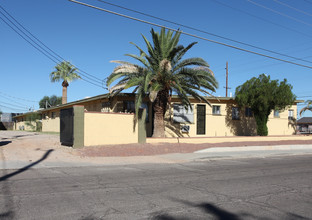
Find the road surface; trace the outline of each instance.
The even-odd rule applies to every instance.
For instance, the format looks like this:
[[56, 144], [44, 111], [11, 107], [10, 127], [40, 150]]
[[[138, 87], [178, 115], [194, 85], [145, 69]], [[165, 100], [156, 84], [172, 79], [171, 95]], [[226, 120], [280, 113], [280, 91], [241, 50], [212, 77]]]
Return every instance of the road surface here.
[[[299, 219], [312, 219], [312, 155], [304, 156], [280, 156], [264, 158], [209, 159], [201, 161], [179, 164], [144, 164], [117, 166], [101, 166], [73, 168], [68, 167], [58, 168], [34, 168], [30, 165], [18, 170], [0, 170], [0, 219], [77, 219], [81, 220], [110, 219], [144, 219], [167, 220], [204, 219], [230, 220], [257, 219], [265, 220], [278, 219], [288, 220]], [[47, 152], [38, 163], [49, 157]]]

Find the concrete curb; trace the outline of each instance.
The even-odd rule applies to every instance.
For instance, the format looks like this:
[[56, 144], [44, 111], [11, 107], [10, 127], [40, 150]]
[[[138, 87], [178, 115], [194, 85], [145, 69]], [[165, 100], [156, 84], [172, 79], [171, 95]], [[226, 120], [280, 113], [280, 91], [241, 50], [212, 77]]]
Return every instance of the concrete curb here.
[[280, 150], [312, 150], [312, 145], [274, 145], [276, 146], [270, 145], [272, 146], [255, 146], [235, 147], [225, 147], [209, 148], [193, 152], [196, 153], [200, 153], [219, 152], [233, 152], [252, 151], [261, 151]]

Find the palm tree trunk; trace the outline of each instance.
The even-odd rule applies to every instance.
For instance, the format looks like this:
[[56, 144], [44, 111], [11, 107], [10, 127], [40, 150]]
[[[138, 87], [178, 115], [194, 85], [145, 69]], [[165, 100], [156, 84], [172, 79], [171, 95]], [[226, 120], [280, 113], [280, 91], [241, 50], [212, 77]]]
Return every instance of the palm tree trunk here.
[[67, 86], [63, 86], [62, 93], [62, 104], [66, 104], [67, 102]]
[[168, 101], [169, 93], [167, 90], [163, 90], [159, 92], [153, 104], [154, 114], [154, 125], [153, 136], [151, 137], [165, 137], [165, 128], [164, 119]]

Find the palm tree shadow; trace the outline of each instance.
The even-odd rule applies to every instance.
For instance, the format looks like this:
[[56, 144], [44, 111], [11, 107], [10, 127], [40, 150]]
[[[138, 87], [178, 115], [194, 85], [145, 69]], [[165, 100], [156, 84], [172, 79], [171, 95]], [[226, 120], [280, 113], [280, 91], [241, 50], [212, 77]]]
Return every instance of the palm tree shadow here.
[[[173, 200], [183, 204], [187, 206], [201, 209], [203, 211], [214, 219], [221, 220], [242, 220], [242, 217], [246, 217], [255, 218], [253, 215], [246, 213], [241, 213], [237, 214], [230, 212], [215, 205], [214, 204], [205, 202], [201, 203], [193, 203], [188, 201], [177, 199], [174, 198]], [[162, 213], [157, 215], [152, 218], [154, 220], [184, 220], [189, 219], [191, 218], [179, 217], [174, 217], [166, 213]]]
[[1, 177], [0, 178], [0, 182], [4, 181], [16, 175], [26, 171], [27, 170], [32, 167], [46, 159], [52, 151], [53, 151], [55, 150], [51, 149], [49, 150], [38, 160], [22, 168], [21, 168], [14, 172], [3, 176]]
[[[201, 209], [202, 210], [206, 213], [213, 217], [213, 219], [222, 220], [242, 220], [242, 218], [240, 218], [238, 214], [236, 214], [232, 213], [215, 205], [210, 203], [198, 203], [200, 204], [192, 203], [187, 201], [177, 200], [181, 203], [185, 204], [185, 205]], [[157, 215], [152, 218], [154, 220], [185, 220], [189, 218], [178, 217], [174, 217], [166, 213], [162, 213], [162, 214]]]
[[198, 205], [197, 206], [201, 209], [205, 211], [205, 212], [210, 214], [214, 216], [219, 220], [240, 220], [239, 216], [235, 214], [231, 213], [230, 212], [220, 208], [212, 204], [208, 203], [202, 203]]
[[12, 141], [0, 141], [0, 147], [8, 144], [12, 143]]

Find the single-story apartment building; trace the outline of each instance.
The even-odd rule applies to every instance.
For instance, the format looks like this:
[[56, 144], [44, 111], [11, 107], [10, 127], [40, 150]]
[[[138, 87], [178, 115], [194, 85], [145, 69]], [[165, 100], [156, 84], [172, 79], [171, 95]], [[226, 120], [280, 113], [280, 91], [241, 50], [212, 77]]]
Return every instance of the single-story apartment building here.
[[311, 133], [312, 131], [312, 117], [304, 117], [300, 119], [297, 122], [297, 128], [298, 132], [303, 133]]
[[[251, 110], [248, 107], [240, 108], [232, 97], [208, 97], [210, 105], [190, 97], [192, 105], [192, 109], [185, 110], [177, 96], [173, 95], [171, 105], [168, 109], [165, 117], [166, 137], [201, 137], [224, 136], [249, 136], [256, 135], [256, 123]], [[113, 97], [108, 94], [104, 94], [45, 109], [38, 110], [36, 113], [41, 124], [41, 130], [44, 132], [60, 132], [60, 110], [76, 106], [83, 106], [85, 114], [84, 119], [86, 124], [90, 124], [90, 128], [98, 126], [103, 128], [116, 129], [116, 133], [120, 129], [124, 127], [125, 120], [109, 121], [114, 120], [116, 114], [120, 118], [122, 117], [133, 118], [128, 120], [132, 127], [135, 126], [134, 114], [135, 108], [134, 106], [135, 94], [129, 93], [122, 93]], [[291, 135], [296, 133], [296, 127], [297, 103], [304, 102], [298, 99], [295, 103], [284, 111], [272, 111], [267, 124], [269, 135]], [[142, 108], [146, 108], [146, 117], [145, 121], [146, 131], [146, 136], [151, 138], [153, 130], [153, 113], [152, 104], [147, 98], [143, 100]], [[25, 123], [30, 113], [15, 116], [15, 122], [14, 129], [18, 130], [22, 128], [26, 130], [32, 129]], [[105, 124], [100, 124], [100, 120], [93, 119], [92, 123], [87, 122], [91, 116], [91, 113], [99, 115], [107, 115], [102, 117], [106, 117]], [[133, 131], [129, 130], [130, 134]]]

